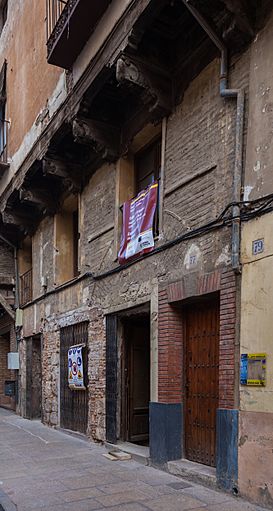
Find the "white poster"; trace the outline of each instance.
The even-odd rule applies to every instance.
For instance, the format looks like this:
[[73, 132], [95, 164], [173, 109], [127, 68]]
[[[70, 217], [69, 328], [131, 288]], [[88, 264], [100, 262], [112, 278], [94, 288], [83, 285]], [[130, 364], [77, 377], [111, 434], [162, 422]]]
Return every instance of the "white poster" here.
[[70, 389], [78, 389], [80, 390], [85, 389], [83, 375], [83, 363], [82, 350], [83, 346], [72, 346], [68, 351], [68, 381]]

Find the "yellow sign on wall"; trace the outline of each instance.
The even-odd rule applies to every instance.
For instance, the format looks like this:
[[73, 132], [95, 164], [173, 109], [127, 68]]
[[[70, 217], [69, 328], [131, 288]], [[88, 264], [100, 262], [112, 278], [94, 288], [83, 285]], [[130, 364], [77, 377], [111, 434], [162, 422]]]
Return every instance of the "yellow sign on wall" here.
[[241, 385], [258, 386], [265, 386], [266, 382], [266, 363], [267, 355], [264, 353], [253, 353], [251, 354], [242, 354], [241, 358], [240, 381]]

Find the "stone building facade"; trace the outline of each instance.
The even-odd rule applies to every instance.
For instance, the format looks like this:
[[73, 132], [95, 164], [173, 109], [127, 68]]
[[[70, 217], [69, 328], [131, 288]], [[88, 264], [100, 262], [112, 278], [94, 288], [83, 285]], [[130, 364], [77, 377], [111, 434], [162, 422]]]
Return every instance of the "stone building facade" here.
[[[151, 463], [161, 466], [183, 458], [212, 467], [212, 475], [223, 488], [243, 494], [267, 505], [272, 497], [272, 466], [259, 474], [241, 469], [255, 444], [257, 460], [261, 454], [262, 441], [256, 439], [244, 412], [253, 412], [251, 420], [261, 419], [260, 436], [267, 435], [266, 446], [272, 446], [270, 405], [266, 405], [272, 384], [270, 346], [246, 344], [248, 328], [247, 290], [255, 274], [247, 280], [245, 245], [258, 221], [266, 223], [267, 216], [252, 220], [263, 205], [263, 170], [259, 166], [260, 180], [254, 183], [252, 151], [261, 129], [256, 126], [255, 93], [270, 96], [271, 83], [264, 63], [264, 79], [253, 88], [253, 75], [264, 57], [261, 47], [273, 34], [270, 2], [263, 1], [259, 8], [253, 0], [246, 9], [243, 2], [203, 2], [197, 10], [198, 2], [139, 0], [102, 0], [91, 3], [81, 0], [71, 0], [54, 11], [53, 2], [41, 0], [37, 2], [10, 0], [0, 40], [0, 57], [6, 70], [7, 155], [0, 184], [1, 234], [18, 249], [18, 272], [14, 283], [20, 282], [20, 298], [15, 321], [20, 358], [18, 412], [29, 419], [40, 417], [46, 425], [82, 432], [95, 441], [128, 442], [149, 446]], [[117, 258], [121, 233], [123, 204], [155, 179], [159, 179], [158, 219], [154, 251], [120, 265]], [[240, 387], [240, 351], [268, 351], [268, 387], [253, 390], [260, 406], [248, 402], [248, 389]], [[70, 347], [81, 345], [83, 352], [85, 390], [71, 390], [68, 386], [67, 354]], [[23, 41], [20, 53], [11, 35], [16, 22]], [[33, 30], [24, 31], [28, 17], [33, 16]], [[239, 256], [240, 227], [242, 222], [242, 260]], [[269, 98], [263, 106], [268, 117], [271, 113]], [[17, 110], [19, 83], [22, 89], [22, 100]], [[270, 119], [268, 123], [268, 148], [270, 135]]]

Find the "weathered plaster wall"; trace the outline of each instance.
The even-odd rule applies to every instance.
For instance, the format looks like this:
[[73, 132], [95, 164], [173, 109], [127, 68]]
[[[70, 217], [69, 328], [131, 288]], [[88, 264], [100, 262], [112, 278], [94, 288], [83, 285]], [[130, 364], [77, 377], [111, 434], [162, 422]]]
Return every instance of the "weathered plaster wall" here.
[[[242, 261], [243, 265], [242, 282], [241, 309], [241, 353], [252, 353], [263, 352], [268, 354], [267, 366], [266, 385], [264, 388], [256, 387], [241, 387], [241, 409], [249, 411], [273, 412], [273, 381], [272, 318], [273, 284], [270, 276], [272, 272], [273, 252], [272, 229], [272, 213], [254, 220], [244, 225], [242, 232]], [[252, 241], [263, 238], [265, 248], [264, 252], [256, 256], [252, 255]]]
[[[123, 310], [152, 300], [152, 364], [155, 370], [152, 379], [153, 398], [157, 400], [157, 306], [156, 302], [158, 283], [178, 279], [187, 274], [212, 271], [216, 268], [227, 268], [230, 264], [230, 230], [228, 227], [220, 231], [202, 235], [149, 258], [108, 278], [95, 281], [89, 278], [57, 292], [24, 309], [24, 321], [23, 336], [29, 336], [42, 331], [44, 337], [43, 372], [46, 383], [43, 393], [44, 420], [53, 426], [58, 423], [60, 410], [58, 401], [59, 385], [59, 328], [84, 319], [90, 319], [89, 342], [90, 356], [89, 373], [90, 385], [89, 434], [96, 439], [104, 439], [105, 335], [104, 315], [108, 313]], [[163, 228], [157, 247], [165, 241], [215, 218], [232, 199], [231, 187], [234, 159], [234, 127], [236, 106], [234, 101], [224, 101], [219, 98], [219, 64], [218, 60], [209, 65], [190, 86], [182, 102], [167, 121], [166, 169], [165, 173], [167, 195], [163, 206], [165, 210]], [[92, 177], [80, 197], [81, 253], [82, 272], [87, 270], [97, 274], [116, 265], [114, 248], [115, 234], [117, 170], [118, 165], [103, 165]], [[40, 266], [47, 265], [48, 277], [48, 292], [54, 288], [54, 264], [51, 264], [55, 248], [52, 233], [54, 219], [50, 218], [41, 225], [35, 236], [35, 257], [42, 258], [44, 262], [35, 263], [37, 273]], [[231, 84], [248, 86], [248, 53], [232, 69]], [[170, 192], [171, 187], [181, 180], [203, 170], [207, 166], [210, 170], [188, 184], [182, 183], [179, 189]], [[204, 201], [201, 196], [202, 187], [206, 190]], [[194, 132], [194, 143], [189, 142]], [[192, 255], [196, 256], [192, 263]]]
[[[65, 90], [64, 71], [58, 68], [47, 64], [46, 55], [46, 2], [42, 0], [8, 0], [8, 19], [1, 34], [0, 47], [0, 66], [7, 59], [7, 96], [6, 117], [10, 122], [8, 137], [9, 142], [8, 155], [11, 164], [10, 169], [1, 180], [1, 191], [5, 186], [29, 151], [59, 103], [60, 98], [64, 98]], [[33, 26], [33, 31], [27, 28]]]
[[273, 118], [273, 95], [272, 78], [273, 56], [272, 48], [273, 46], [273, 13], [266, 26], [256, 37], [251, 47], [249, 99], [250, 103], [249, 114], [249, 123], [247, 149], [246, 158], [245, 191], [245, 200], [252, 199], [272, 193], [273, 189], [272, 167], [273, 151], [273, 134], [272, 130]]
[[239, 490], [241, 494], [263, 506], [273, 509], [273, 467], [272, 460], [273, 438], [273, 414], [269, 413], [249, 411], [240, 411], [239, 438]]
[[[273, 287], [271, 278], [273, 257], [272, 226], [272, 213], [256, 219], [244, 225], [242, 231], [242, 261], [243, 265], [242, 278], [241, 305], [241, 353], [256, 353], [261, 352], [267, 354], [266, 387], [240, 387], [240, 408], [239, 455], [239, 491], [252, 499], [271, 508], [273, 504], [273, 466], [272, 461], [273, 439], [273, 370], [272, 317]], [[264, 252], [256, 256], [252, 255], [252, 242], [258, 239], [264, 239]]]

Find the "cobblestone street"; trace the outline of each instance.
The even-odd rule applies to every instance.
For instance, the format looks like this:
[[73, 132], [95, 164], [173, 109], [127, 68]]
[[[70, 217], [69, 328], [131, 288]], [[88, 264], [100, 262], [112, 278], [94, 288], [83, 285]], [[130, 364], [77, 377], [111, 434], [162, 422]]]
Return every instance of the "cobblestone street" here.
[[0, 478], [0, 503], [6, 511], [68, 511], [72, 510], [83, 511], [101, 510], [114, 511], [182, 511], [186, 510], [229, 511], [257, 511], [263, 509], [221, 492], [211, 490], [150, 467], [142, 465], [133, 460], [125, 461], [111, 461], [102, 456], [108, 451], [103, 447], [46, 427], [39, 422], [25, 420], [3, 409], [0, 409], [0, 455], [1, 459]]

